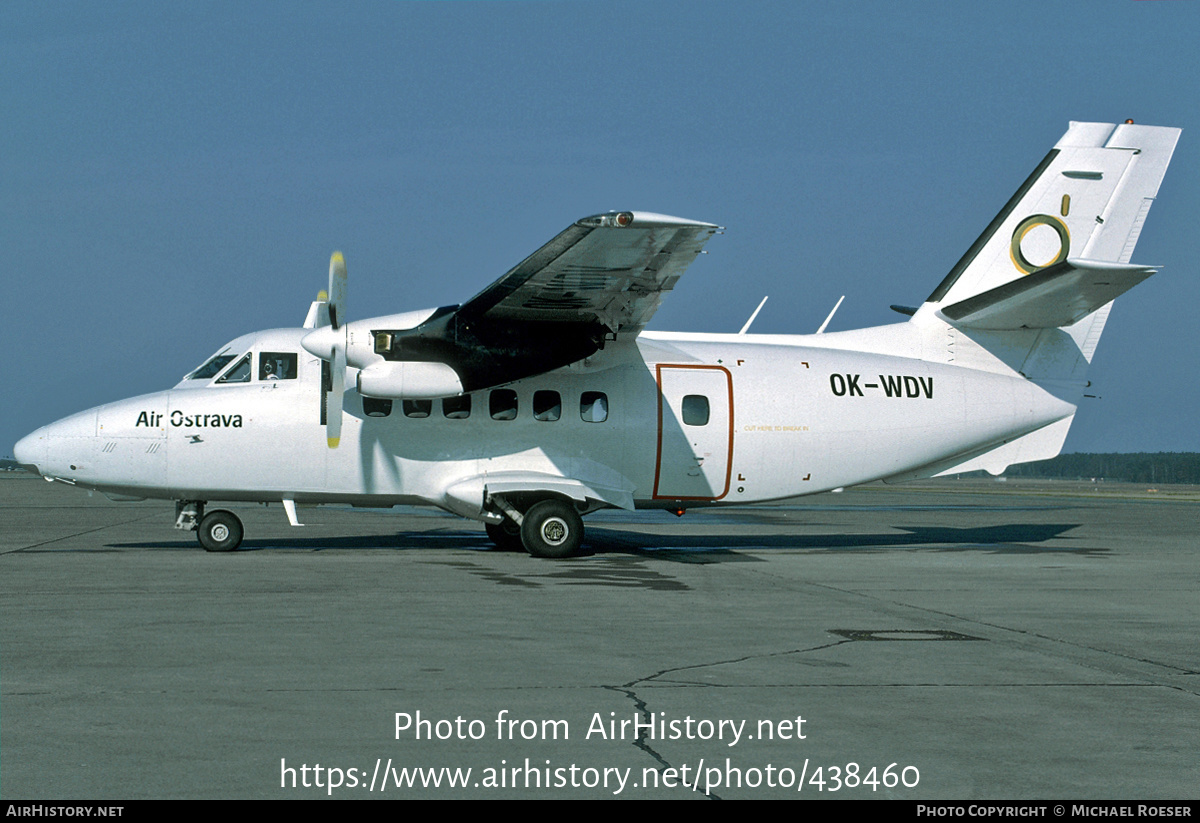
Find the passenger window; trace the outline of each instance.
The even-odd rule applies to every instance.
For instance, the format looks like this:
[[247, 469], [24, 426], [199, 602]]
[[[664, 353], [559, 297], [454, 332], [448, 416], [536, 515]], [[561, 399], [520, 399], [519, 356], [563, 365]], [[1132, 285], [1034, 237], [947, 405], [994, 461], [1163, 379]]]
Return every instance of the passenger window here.
[[682, 402], [682, 416], [684, 425], [697, 426], [703, 426], [708, 424], [710, 416], [709, 402], [707, 397], [698, 395], [685, 395]]
[[471, 395], [460, 395], [462, 396], [444, 398], [442, 402], [444, 417], [448, 419], [465, 419], [469, 418], [471, 411]]
[[490, 392], [489, 403], [489, 408], [492, 419], [499, 420], [512, 420], [516, 418], [518, 413], [518, 402], [517, 393], [510, 389], [498, 389]]
[[288, 380], [297, 378], [297, 353], [263, 352], [259, 356], [259, 380]]
[[407, 399], [402, 402], [403, 411], [405, 416], [411, 418], [426, 418], [430, 416], [432, 408], [432, 400], [409, 400]]
[[534, 419], [540, 421], [556, 421], [560, 419], [562, 406], [560, 394], [556, 391], [549, 390], [535, 391], [533, 401]]
[[362, 397], [363, 412], [366, 416], [378, 418], [387, 417], [391, 414], [393, 404], [391, 399], [366, 397]]
[[607, 398], [605, 393], [592, 391], [582, 393], [580, 403], [580, 416], [583, 421], [597, 423], [606, 421], [608, 414]]
[[250, 382], [251, 376], [251, 354], [248, 353], [217, 382], [224, 384], [235, 383], [245, 383]]

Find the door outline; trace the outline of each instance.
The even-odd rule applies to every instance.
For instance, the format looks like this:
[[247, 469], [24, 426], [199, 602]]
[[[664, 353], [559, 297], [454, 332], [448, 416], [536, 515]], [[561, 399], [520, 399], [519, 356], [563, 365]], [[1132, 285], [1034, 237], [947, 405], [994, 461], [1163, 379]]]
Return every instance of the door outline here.
[[[722, 366], [687, 364], [656, 364], [656, 377], [658, 412], [657, 421], [657, 445], [654, 483], [652, 499], [685, 501], [689, 500], [712, 501], [723, 499], [729, 493], [733, 461], [734, 429], [734, 410], [732, 378], [731, 372]], [[663, 449], [664, 407], [666, 401], [663, 392], [663, 370], [702, 370], [720, 372], [725, 375], [728, 424], [727, 446], [725, 457], [724, 485], [718, 495], [685, 496], [666, 494], [660, 494], [660, 481], [662, 473]]]

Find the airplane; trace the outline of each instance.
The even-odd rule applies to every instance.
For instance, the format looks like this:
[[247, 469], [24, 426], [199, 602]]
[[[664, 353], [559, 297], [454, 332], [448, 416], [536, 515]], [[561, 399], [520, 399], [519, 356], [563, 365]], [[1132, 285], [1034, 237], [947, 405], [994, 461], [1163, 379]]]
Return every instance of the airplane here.
[[997, 475], [1010, 465], [1057, 456], [1088, 384], [1086, 374], [1115, 298], [1157, 271], [1129, 260], [1175, 147], [1180, 129], [1124, 124], [1075, 122], [921, 305], [892, 307], [908, 317], [899, 323], [848, 331], [798, 335], [747, 333], [712, 334], [645, 331], [656, 308], [720, 226], [658, 214], [621, 210], [580, 219], [462, 305], [350, 320], [344, 257], [332, 255], [328, 289], [312, 304], [302, 327], [259, 331], [231, 340], [170, 389], [93, 408], [38, 429], [15, 444], [16, 461], [47, 479], [101, 492], [116, 500], [174, 499], [177, 529], [196, 531], [204, 550], [233, 551], [243, 542], [244, 526], [234, 512], [207, 508], [210, 501], [279, 502], [295, 527], [300, 504], [429, 505], [482, 523], [495, 546], [549, 559], [576, 555], [582, 543], [583, 516], [600, 509], [659, 509], [681, 514], [694, 507], [766, 503], [880, 480], [899, 481], [984, 469]]

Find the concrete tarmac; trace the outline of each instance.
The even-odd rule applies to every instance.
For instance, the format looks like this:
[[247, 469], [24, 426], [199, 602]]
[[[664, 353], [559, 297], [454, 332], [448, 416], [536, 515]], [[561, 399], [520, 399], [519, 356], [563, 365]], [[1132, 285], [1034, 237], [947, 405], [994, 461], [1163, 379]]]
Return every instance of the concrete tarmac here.
[[0, 791], [5, 799], [270, 798], [605, 798], [1197, 799], [1200, 793], [1200, 510], [1196, 495], [1100, 493], [1092, 486], [967, 483], [865, 488], [801, 499], [783, 507], [691, 511], [681, 520], [664, 513], [599, 513], [587, 519], [586, 557], [557, 562], [492, 551], [481, 527], [431, 510], [300, 509], [304, 529], [289, 528], [281, 507], [236, 506], [248, 537], [236, 554], [207, 554], [190, 533], [175, 532], [170, 502], [120, 504], [26, 475], [0, 476]]

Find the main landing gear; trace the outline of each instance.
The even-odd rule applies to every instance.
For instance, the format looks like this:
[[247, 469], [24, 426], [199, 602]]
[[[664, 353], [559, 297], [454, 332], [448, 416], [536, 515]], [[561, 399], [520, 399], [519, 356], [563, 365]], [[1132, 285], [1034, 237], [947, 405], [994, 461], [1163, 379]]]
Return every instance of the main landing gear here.
[[[511, 502], [495, 497], [492, 502], [505, 514], [502, 523], [485, 525], [488, 536], [499, 549], [506, 551], [526, 551], [534, 557], [557, 559], [573, 556], [580, 550], [584, 529], [581, 515], [573, 503], [565, 499], [551, 498], [522, 502], [523, 512]], [[195, 531], [202, 547], [208, 552], [230, 552], [236, 550], [243, 540], [244, 528], [241, 521], [233, 512], [226, 510], [205, 511], [205, 501], [181, 501], [176, 502], [176, 529]]]
[[494, 501], [504, 514], [504, 521], [499, 524], [486, 524], [487, 535], [500, 550], [513, 551], [523, 548], [534, 557], [557, 559], [573, 556], [577, 553], [581, 545], [584, 529], [581, 515], [570, 502], [556, 498], [543, 499], [530, 505], [523, 514], [507, 501], [498, 498]]
[[507, 515], [500, 524], [485, 524], [485, 529], [489, 538], [500, 551], [506, 551], [515, 552], [524, 551], [521, 535], [521, 527]]
[[207, 552], [227, 552], [236, 550], [241, 544], [244, 534], [243, 524], [235, 514], [227, 510], [216, 510], [204, 513], [205, 501], [177, 501], [176, 506], [177, 515], [175, 529], [196, 531], [199, 542]]

